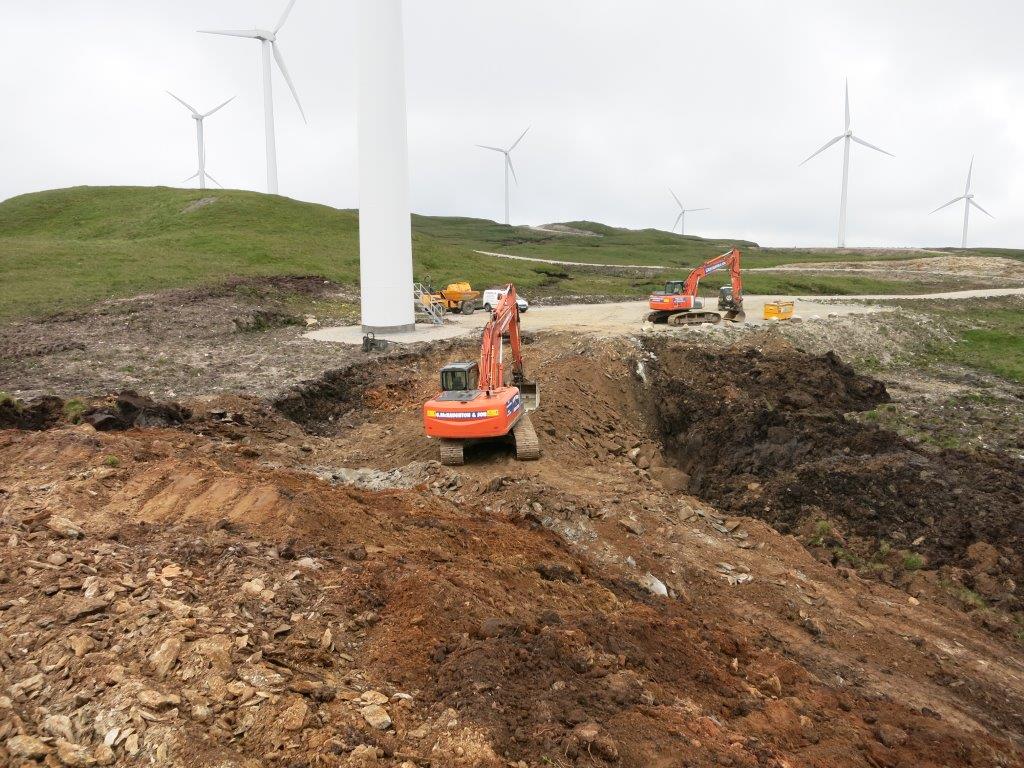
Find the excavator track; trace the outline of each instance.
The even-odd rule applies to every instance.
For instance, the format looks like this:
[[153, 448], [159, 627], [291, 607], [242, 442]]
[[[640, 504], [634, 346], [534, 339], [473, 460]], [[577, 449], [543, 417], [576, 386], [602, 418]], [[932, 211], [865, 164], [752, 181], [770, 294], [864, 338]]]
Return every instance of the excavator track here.
[[721, 315], [716, 312], [684, 312], [672, 315], [668, 319], [668, 324], [675, 327], [692, 325], [707, 324], [718, 324], [722, 319]]
[[519, 420], [513, 429], [513, 435], [515, 443], [516, 455], [517, 460], [534, 460], [540, 458], [541, 452], [539, 440], [529, 415], [525, 413]]
[[441, 464], [449, 466], [458, 466], [464, 464], [464, 440], [441, 439], [440, 448]]

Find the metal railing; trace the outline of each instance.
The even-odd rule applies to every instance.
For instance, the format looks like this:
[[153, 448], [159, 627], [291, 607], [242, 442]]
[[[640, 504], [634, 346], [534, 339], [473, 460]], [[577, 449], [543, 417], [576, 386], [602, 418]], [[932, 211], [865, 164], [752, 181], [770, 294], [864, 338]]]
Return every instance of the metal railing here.
[[[431, 294], [423, 284], [419, 283], [414, 283], [414, 299], [416, 312], [426, 315], [430, 323], [436, 325], [443, 325], [445, 311], [443, 307], [429, 298]], [[424, 296], [429, 297], [424, 302]]]

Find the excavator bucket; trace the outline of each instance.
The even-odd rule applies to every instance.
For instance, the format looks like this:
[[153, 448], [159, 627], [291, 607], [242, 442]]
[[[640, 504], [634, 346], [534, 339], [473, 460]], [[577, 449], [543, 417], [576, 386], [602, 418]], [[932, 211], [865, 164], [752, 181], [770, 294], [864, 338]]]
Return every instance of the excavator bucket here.
[[524, 410], [528, 412], [535, 410], [539, 407], [540, 396], [539, 391], [539, 386], [537, 382], [524, 381], [516, 384], [523, 402]]
[[745, 322], [745, 312], [741, 309], [739, 310], [732, 310], [725, 313], [725, 320], [730, 322], [739, 323]]

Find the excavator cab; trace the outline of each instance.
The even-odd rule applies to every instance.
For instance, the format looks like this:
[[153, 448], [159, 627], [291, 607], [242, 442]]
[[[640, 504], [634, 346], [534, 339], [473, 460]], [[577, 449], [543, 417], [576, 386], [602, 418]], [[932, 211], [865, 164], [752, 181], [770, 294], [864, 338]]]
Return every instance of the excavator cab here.
[[444, 400], [466, 400], [471, 399], [479, 389], [479, 366], [477, 362], [461, 362], [447, 365], [440, 371], [441, 396], [437, 399]]
[[678, 295], [684, 293], [684, 281], [671, 281], [666, 283], [664, 294], [667, 295]]

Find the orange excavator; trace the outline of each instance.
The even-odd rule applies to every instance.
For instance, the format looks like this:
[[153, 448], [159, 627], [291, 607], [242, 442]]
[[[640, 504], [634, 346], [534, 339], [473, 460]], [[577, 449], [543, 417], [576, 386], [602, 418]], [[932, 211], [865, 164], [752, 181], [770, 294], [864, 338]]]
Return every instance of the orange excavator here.
[[[441, 462], [446, 465], [460, 465], [464, 463], [464, 448], [467, 443], [480, 440], [505, 438], [511, 434], [515, 444], [516, 458], [522, 460], [538, 459], [540, 455], [540, 443], [528, 414], [539, 406], [539, 386], [526, 378], [521, 349], [520, 316], [514, 285], [508, 285], [483, 331], [480, 362], [462, 362], [446, 365], [440, 372], [441, 392], [423, 406], [424, 427], [428, 436], [440, 439]], [[507, 335], [512, 355], [511, 381], [506, 381], [503, 340]]]
[[[667, 323], [674, 326], [692, 325], [706, 323], [719, 323], [723, 316], [727, 321], [741, 323], [746, 319], [743, 307], [743, 291], [740, 262], [741, 252], [734, 247], [730, 252], [710, 259], [692, 271], [685, 281], [671, 281], [667, 283], [664, 291], [656, 292], [649, 296], [650, 313], [646, 316], [646, 320], [653, 323]], [[707, 275], [726, 268], [730, 269], [731, 283], [719, 289], [718, 312], [703, 309], [703, 302], [697, 294], [700, 281]]]

